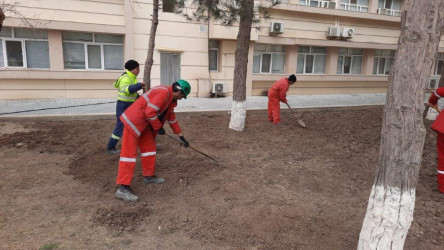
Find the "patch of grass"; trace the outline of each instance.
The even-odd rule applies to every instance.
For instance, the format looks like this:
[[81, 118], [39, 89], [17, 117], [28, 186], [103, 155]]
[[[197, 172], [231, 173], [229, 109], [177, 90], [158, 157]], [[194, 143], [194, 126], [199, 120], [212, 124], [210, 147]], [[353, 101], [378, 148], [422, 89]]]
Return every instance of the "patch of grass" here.
[[58, 245], [60, 244], [54, 243], [52, 244], [46, 244], [40, 248], [38, 249], [41, 250], [50, 250], [58, 248]]

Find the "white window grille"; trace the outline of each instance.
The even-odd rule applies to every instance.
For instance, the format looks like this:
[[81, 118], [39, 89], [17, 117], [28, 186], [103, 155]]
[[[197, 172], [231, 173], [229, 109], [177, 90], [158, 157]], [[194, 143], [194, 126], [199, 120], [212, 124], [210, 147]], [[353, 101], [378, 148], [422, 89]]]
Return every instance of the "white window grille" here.
[[255, 45], [254, 49], [253, 62], [253, 73], [280, 74], [284, 73], [285, 65], [285, 47], [280, 45]]
[[397, 16], [401, 16], [401, 0], [378, 0], [378, 8], [377, 13], [379, 14]]
[[118, 70], [123, 69], [123, 36], [119, 35], [86, 33], [78, 32], [62, 32], [63, 47], [64, 65], [64, 69], [79, 69], [102, 70]]
[[375, 53], [373, 70], [373, 74], [378, 75], [388, 75], [390, 71], [392, 65], [394, 61], [396, 51], [394, 50], [376, 50]]
[[339, 8], [343, 10], [361, 12], [368, 12], [369, 0], [340, 0], [340, 6]]
[[326, 51], [327, 51], [325, 47], [323, 47], [299, 46], [298, 49], [297, 68], [296, 72], [299, 74], [325, 74]]
[[331, 0], [300, 0], [299, 3], [300, 5], [311, 6], [311, 7], [326, 8], [335, 9], [336, 7], [336, 2]]
[[50, 68], [49, 57], [48, 35], [46, 30], [3, 27], [0, 33], [0, 67], [23, 68]]
[[356, 49], [340, 48], [338, 54], [337, 74], [361, 74], [363, 51], [362, 49]]

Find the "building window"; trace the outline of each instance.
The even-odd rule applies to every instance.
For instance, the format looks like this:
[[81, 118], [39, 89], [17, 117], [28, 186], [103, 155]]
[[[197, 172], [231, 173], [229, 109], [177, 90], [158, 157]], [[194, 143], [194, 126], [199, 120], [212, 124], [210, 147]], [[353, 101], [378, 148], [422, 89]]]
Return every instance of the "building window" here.
[[85, 69], [108, 70], [118, 70], [123, 69], [123, 36], [119, 35], [101, 34], [74, 32], [62, 32], [63, 47], [64, 65], [64, 69]]
[[368, 12], [369, 0], [340, 0], [340, 9], [344, 10], [362, 12]]
[[326, 51], [326, 47], [321, 47], [299, 46], [298, 49], [297, 68], [296, 72], [299, 74], [324, 74], [325, 72]]
[[219, 46], [219, 42], [214, 40], [210, 40], [209, 43], [209, 70], [214, 71], [218, 71], [218, 62]]
[[30, 68], [50, 68], [49, 57], [48, 35], [46, 30], [11, 28], [3, 27], [0, 33], [0, 67]]
[[444, 61], [444, 53], [438, 53], [437, 55], [437, 59], [435, 64], [434, 75], [441, 75], [442, 73]]
[[378, 75], [388, 75], [390, 71], [392, 64], [393, 64], [396, 51], [394, 50], [376, 50], [375, 53], [373, 70], [373, 74]]
[[361, 49], [354, 49], [340, 48], [338, 53], [338, 57], [337, 74], [361, 74], [361, 70], [363, 54], [363, 50]]
[[314, 7], [327, 8], [335, 9], [336, 7], [336, 2], [329, 0], [299, 0], [299, 4], [302, 5]]
[[392, 15], [395, 16], [401, 16], [401, 0], [378, 0], [378, 14]]
[[278, 45], [254, 45], [253, 66], [253, 73], [265, 73], [280, 74], [284, 73], [285, 57], [285, 47]]
[[176, 13], [176, 0], [162, 0], [162, 8], [163, 12]]

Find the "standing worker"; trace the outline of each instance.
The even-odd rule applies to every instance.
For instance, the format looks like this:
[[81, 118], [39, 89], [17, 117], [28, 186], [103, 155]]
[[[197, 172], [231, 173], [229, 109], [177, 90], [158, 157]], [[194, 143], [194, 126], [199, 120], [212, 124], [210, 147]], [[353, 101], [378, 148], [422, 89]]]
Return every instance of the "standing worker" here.
[[[438, 165], [437, 175], [438, 177], [438, 191], [444, 194], [444, 116], [442, 112], [440, 112], [433, 124], [431, 128], [437, 132], [437, 143]], [[428, 101], [429, 105], [439, 111], [437, 107], [438, 100], [444, 96], [444, 86], [434, 91], [430, 97]]]
[[297, 81], [296, 76], [293, 74], [286, 78], [282, 78], [274, 83], [274, 85], [269, 89], [268, 94], [268, 121], [277, 124], [280, 122], [280, 101], [287, 104], [286, 94], [289, 89], [289, 86], [293, 84]]
[[187, 148], [189, 144], [182, 135], [181, 130], [175, 116], [174, 109], [177, 105], [177, 101], [188, 96], [191, 90], [190, 84], [184, 80], [179, 80], [171, 86], [158, 86], [151, 89], [140, 98], [123, 113], [120, 119], [125, 124], [123, 133], [122, 150], [120, 155], [119, 168], [116, 183], [120, 186], [115, 194], [116, 197], [124, 200], [133, 202], [138, 200], [138, 196], [134, 195], [130, 187], [133, 176], [138, 153], [137, 148], [140, 149], [142, 168], [143, 184], [161, 184], [165, 182], [165, 179], [156, 177], [155, 172], [156, 148], [155, 138], [157, 134], [164, 135], [165, 131], [163, 127], [166, 120], [175, 134], [178, 134], [180, 139]]
[[113, 132], [109, 140], [107, 147], [107, 152], [110, 154], [117, 154], [121, 152], [115, 148], [122, 135], [123, 129], [123, 124], [119, 119], [122, 114], [131, 104], [135, 102], [139, 95], [138, 95], [137, 91], [145, 87], [145, 83], [137, 83], [136, 78], [140, 71], [139, 64], [136, 60], [128, 60], [125, 65], [126, 72], [122, 74], [114, 84], [114, 87], [118, 89], [118, 98], [116, 106], [116, 113], [117, 121]]

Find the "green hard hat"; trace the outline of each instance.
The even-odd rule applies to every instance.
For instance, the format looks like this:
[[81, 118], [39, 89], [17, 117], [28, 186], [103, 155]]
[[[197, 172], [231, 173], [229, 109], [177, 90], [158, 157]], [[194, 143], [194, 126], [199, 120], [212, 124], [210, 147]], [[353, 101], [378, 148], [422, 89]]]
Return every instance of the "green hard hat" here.
[[191, 91], [191, 87], [189, 83], [185, 80], [180, 79], [180, 80], [177, 81], [177, 82], [180, 87], [180, 91], [184, 94], [184, 98], [186, 99], [188, 95]]

